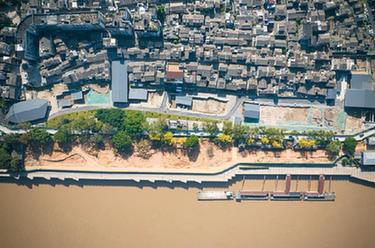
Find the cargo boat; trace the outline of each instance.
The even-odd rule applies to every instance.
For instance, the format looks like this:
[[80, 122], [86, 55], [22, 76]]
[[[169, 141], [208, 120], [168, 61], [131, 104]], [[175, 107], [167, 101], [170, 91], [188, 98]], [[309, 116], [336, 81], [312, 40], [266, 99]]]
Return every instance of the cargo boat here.
[[303, 197], [304, 201], [334, 201], [336, 197], [335, 193], [334, 192], [322, 193], [321, 194], [319, 193], [313, 192], [315, 193], [305, 193]]
[[269, 198], [269, 193], [267, 192], [261, 192], [243, 191], [238, 191], [236, 194], [236, 201], [247, 200], [268, 200]]
[[197, 196], [198, 200], [229, 200], [233, 199], [233, 195], [232, 192], [226, 191], [201, 191], [197, 193]]
[[286, 201], [295, 201], [302, 200], [302, 194], [299, 192], [291, 192], [287, 193], [283, 192], [274, 192], [272, 193], [271, 194], [271, 200]]

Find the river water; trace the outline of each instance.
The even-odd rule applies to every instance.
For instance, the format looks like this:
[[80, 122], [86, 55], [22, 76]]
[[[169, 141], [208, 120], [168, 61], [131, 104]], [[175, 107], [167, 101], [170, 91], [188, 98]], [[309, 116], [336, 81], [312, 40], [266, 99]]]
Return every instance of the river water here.
[[[238, 203], [234, 201], [218, 202], [198, 202], [196, 198], [197, 188], [174, 188], [162, 187], [98, 186], [34, 185], [30, 187], [7, 183], [0, 183], [0, 247], [8, 248], [15, 247], [171, 247], [312, 247], [326, 247], [333, 248], [354, 247], [358, 248], [375, 247], [375, 188], [346, 181], [333, 181], [332, 188], [337, 194], [336, 202], [292, 202], [250, 201]], [[249, 180], [244, 183], [244, 188], [254, 190], [276, 188], [276, 181], [267, 181], [263, 187], [263, 180]], [[300, 181], [297, 189], [302, 190], [308, 187], [308, 181]], [[243, 186], [241, 181], [229, 186], [233, 191]], [[282, 190], [283, 182], [279, 181], [277, 187]], [[317, 184], [314, 180], [311, 184], [313, 190]], [[295, 181], [292, 190], [297, 186]]]

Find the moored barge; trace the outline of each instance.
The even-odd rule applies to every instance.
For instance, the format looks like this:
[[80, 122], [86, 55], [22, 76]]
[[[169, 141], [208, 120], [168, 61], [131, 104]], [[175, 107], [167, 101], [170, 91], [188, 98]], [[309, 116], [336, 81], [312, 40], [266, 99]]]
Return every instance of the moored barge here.
[[287, 193], [283, 192], [272, 192], [271, 195], [270, 199], [272, 200], [281, 201], [295, 201], [302, 200], [302, 194], [299, 192], [291, 192]]
[[335, 192], [320, 193], [314, 192], [307, 192], [309, 193], [304, 193], [303, 199], [305, 200], [303, 201], [334, 201], [336, 197], [336, 196]]
[[233, 199], [233, 195], [232, 192], [226, 191], [199, 191], [197, 195], [198, 200], [229, 200]]
[[237, 191], [236, 196], [236, 201], [247, 200], [268, 200], [269, 198], [269, 193], [267, 192], [262, 192], [244, 191]]

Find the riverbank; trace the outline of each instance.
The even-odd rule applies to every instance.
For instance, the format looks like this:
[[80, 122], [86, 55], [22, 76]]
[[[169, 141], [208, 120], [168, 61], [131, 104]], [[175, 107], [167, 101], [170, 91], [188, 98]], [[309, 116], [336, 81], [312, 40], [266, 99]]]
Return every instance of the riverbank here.
[[244, 151], [241, 152], [237, 147], [232, 147], [224, 150], [215, 145], [211, 142], [203, 140], [201, 141], [199, 150], [194, 152], [188, 152], [182, 149], [167, 150], [151, 149], [149, 158], [144, 158], [134, 153], [128, 157], [119, 155], [108, 144], [104, 149], [93, 152], [84, 148], [81, 144], [73, 146], [71, 151], [65, 152], [55, 148], [50, 154], [43, 154], [36, 159], [29, 152], [25, 160], [25, 164], [26, 170], [38, 169], [59, 169], [78, 170], [125, 171], [134, 170], [161, 171], [176, 171], [207, 172], [220, 171], [239, 163], [302, 163], [310, 164], [317, 163], [330, 163], [329, 156], [324, 150], [320, 150], [309, 152], [300, 152], [289, 149], [278, 151], [264, 151], [260, 150]]

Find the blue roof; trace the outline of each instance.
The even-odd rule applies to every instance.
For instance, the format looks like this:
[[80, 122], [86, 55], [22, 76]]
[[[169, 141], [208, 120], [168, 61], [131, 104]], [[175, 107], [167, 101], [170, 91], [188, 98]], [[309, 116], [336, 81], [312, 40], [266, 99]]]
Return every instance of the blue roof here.
[[113, 61], [112, 64], [112, 102], [117, 103], [127, 103], [128, 101], [128, 81], [127, 64], [125, 60], [124, 62], [118, 61]]

